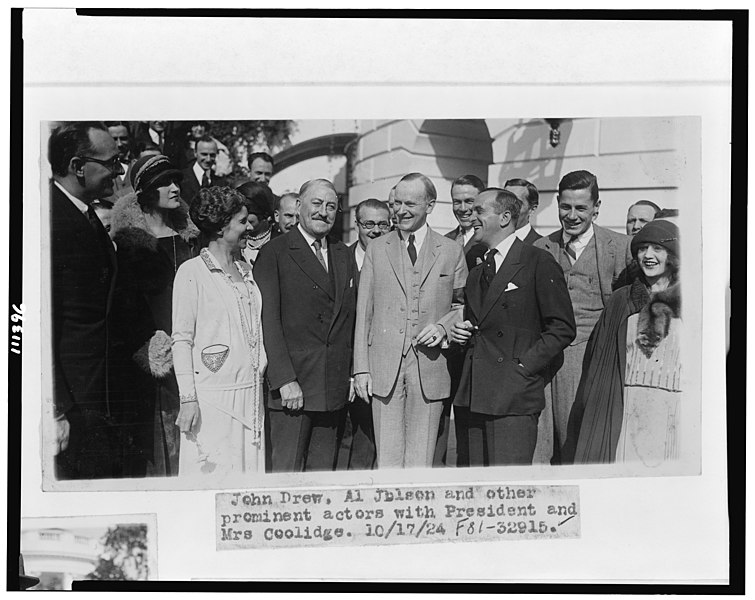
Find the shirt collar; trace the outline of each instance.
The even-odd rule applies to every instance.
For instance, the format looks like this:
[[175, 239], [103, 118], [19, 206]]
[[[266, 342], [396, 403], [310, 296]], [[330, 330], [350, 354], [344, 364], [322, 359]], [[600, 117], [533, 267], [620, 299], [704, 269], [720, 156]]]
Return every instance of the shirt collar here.
[[[510, 249], [514, 242], [517, 238], [516, 235], [509, 235], [495, 247], [501, 259], [501, 263], [505, 259]], [[490, 250], [486, 254], [486, 259], [488, 254]]]
[[198, 163], [196, 160], [193, 166], [193, 171], [201, 185], [201, 183], [205, 172]]
[[[307, 242], [308, 246], [312, 246], [316, 239], [308, 233], [302, 228], [300, 224], [296, 224], [298, 229]], [[322, 237], [320, 241], [321, 241], [321, 247], [324, 251], [327, 247], [327, 242], [326, 237]]]
[[79, 211], [86, 215], [88, 211], [89, 206], [84, 202], [75, 197], [71, 194], [55, 179], [54, 183], [71, 201]]
[[515, 235], [519, 240], [524, 240], [529, 233], [532, 229], [532, 228], [529, 222], [522, 227], [515, 231]]
[[410, 235], [413, 233], [415, 241], [415, 246], [420, 246], [422, 245], [427, 234], [428, 228], [429, 228], [426, 222], [419, 229], [413, 232], [409, 232], [399, 230], [399, 235], [403, 242], [407, 244]]
[[[592, 238], [594, 234], [594, 228], [591, 222], [588, 229], [574, 240], [573, 245], [580, 247], [585, 246]], [[562, 229], [562, 238], [565, 246], [570, 240], [571, 236]]]

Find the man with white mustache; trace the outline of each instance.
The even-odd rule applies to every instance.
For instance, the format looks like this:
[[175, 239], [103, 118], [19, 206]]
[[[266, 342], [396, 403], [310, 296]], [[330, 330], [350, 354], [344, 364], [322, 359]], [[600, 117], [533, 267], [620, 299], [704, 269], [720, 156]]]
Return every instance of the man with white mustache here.
[[594, 223], [598, 216], [600, 204], [597, 176], [587, 171], [582, 170], [567, 173], [558, 184], [558, 206], [561, 229], [536, 241], [534, 245], [551, 253], [563, 269], [572, 304], [577, 329], [576, 338], [564, 349], [562, 366], [556, 372], [551, 383], [554, 431], [554, 449], [553, 464], [562, 464], [568, 452], [567, 441], [572, 442], [572, 434], [569, 430], [569, 419], [579, 383], [586, 343], [612, 291], [612, 286], [632, 260], [630, 249], [630, 237], [600, 227]]

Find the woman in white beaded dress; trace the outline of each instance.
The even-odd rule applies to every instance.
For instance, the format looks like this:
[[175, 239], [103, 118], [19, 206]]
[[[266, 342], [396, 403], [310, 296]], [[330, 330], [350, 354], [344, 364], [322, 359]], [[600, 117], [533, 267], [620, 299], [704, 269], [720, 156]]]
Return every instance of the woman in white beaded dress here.
[[639, 463], [651, 467], [679, 458], [679, 434], [682, 403], [680, 350], [681, 338], [678, 232], [676, 225], [664, 220], [648, 223], [632, 240], [631, 249], [642, 273], [630, 284], [614, 292], [592, 334], [586, 350], [584, 366], [572, 416], [578, 428], [574, 458], [575, 463], [618, 462]]
[[213, 187], [200, 190], [191, 203], [190, 216], [208, 242], [197, 257], [184, 263], [176, 274], [173, 299], [173, 361], [180, 394], [180, 411], [176, 422], [184, 436], [180, 448], [179, 475], [210, 474], [217, 476], [232, 473], [264, 472], [264, 453], [262, 380], [267, 361], [261, 329], [261, 297], [249, 265], [234, 258], [245, 244], [250, 227], [242, 194], [226, 187]]

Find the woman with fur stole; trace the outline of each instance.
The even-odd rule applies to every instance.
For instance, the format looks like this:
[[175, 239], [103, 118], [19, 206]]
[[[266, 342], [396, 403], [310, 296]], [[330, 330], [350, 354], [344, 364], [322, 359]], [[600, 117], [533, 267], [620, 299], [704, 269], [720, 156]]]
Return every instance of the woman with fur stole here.
[[648, 223], [632, 240], [630, 249], [642, 272], [631, 284], [621, 288], [612, 295], [589, 340], [584, 360], [582, 375], [570, 421], [575, 432], [574, 463], [632, 462], [651, 467], [678, 458], [681, 405], [680, 371], [681, 325], [680, 312], [678, 228], [664, 219]]
[[173, 367], [171, 348], [172, 310], [172, 296], [175, 274], [181, 264], [199, 253], [199, 231], [188, 216], [188, 207], [180, 196], [181, 172], [174, 167], [165, 155], [141, 157], [131, 168], [130, 177], [134, 192], [120, 198], [113, 208], [112, 219], [118, 262], [118, 281], [114, 301], [115, 338], [118, 343], [119, 368], [116, 384], [119, 400], [118, 420], [121, 424], [123, 451], [123, 476], [134, 477], [149, 475], [176, 476], [178, 471], [180, 432], [175, 423], [179, 409], [179, 395]]

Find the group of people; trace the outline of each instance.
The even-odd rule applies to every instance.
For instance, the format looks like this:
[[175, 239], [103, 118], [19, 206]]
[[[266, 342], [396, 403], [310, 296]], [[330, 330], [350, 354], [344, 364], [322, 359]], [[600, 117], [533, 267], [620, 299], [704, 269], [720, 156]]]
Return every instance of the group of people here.
[[[341, 209], [335, 186], [325, 178], [305, 181], [298, 193], [276, 197], [268, 186], [274, 163], [270, 155], [250, 156], [250, 172], [260, 176], [232, 187], [211, 171], [217, 149], [200, 137], [195, 144], [195, 163], [181, 170], [164, 154], [148, 154], [124, 164], [118, 126], [94, 122], [70, 122], [59, 125], [50, 136], [55, 444], [57, 476], [61, 479], [419, 467], [446, 465], [450, 426], [454, 423], [458, 466], [637, 461], [652, 464], [678, 456], [680, 401], [680, 328], [678, 228], [669, 220], [647, 217], [647, 201], [630, 206], [626, 237], [594, 224], [601, 203], [596, 176], [584, 170], [566, 174], [559, 183], [558, 206], [562, 229], [542, 238], [528, 222], [538, 207], [538, 189], [525, 179], [511, 179], [501, 188], [486, 188], [474, 174], [458, 177], [450, 188], [457, 228], [443, 237], [426, 224], [438, 197], [433, 181], [418, 172], [403, 176], [384, 201], [368, 198], [354, 209], [358, 240], [350, 247], [329, 236]], [[126, 172], [130, 191], [114, 189]], [[113, 206], [102, 213], [102, 199], [112, 198]]]

